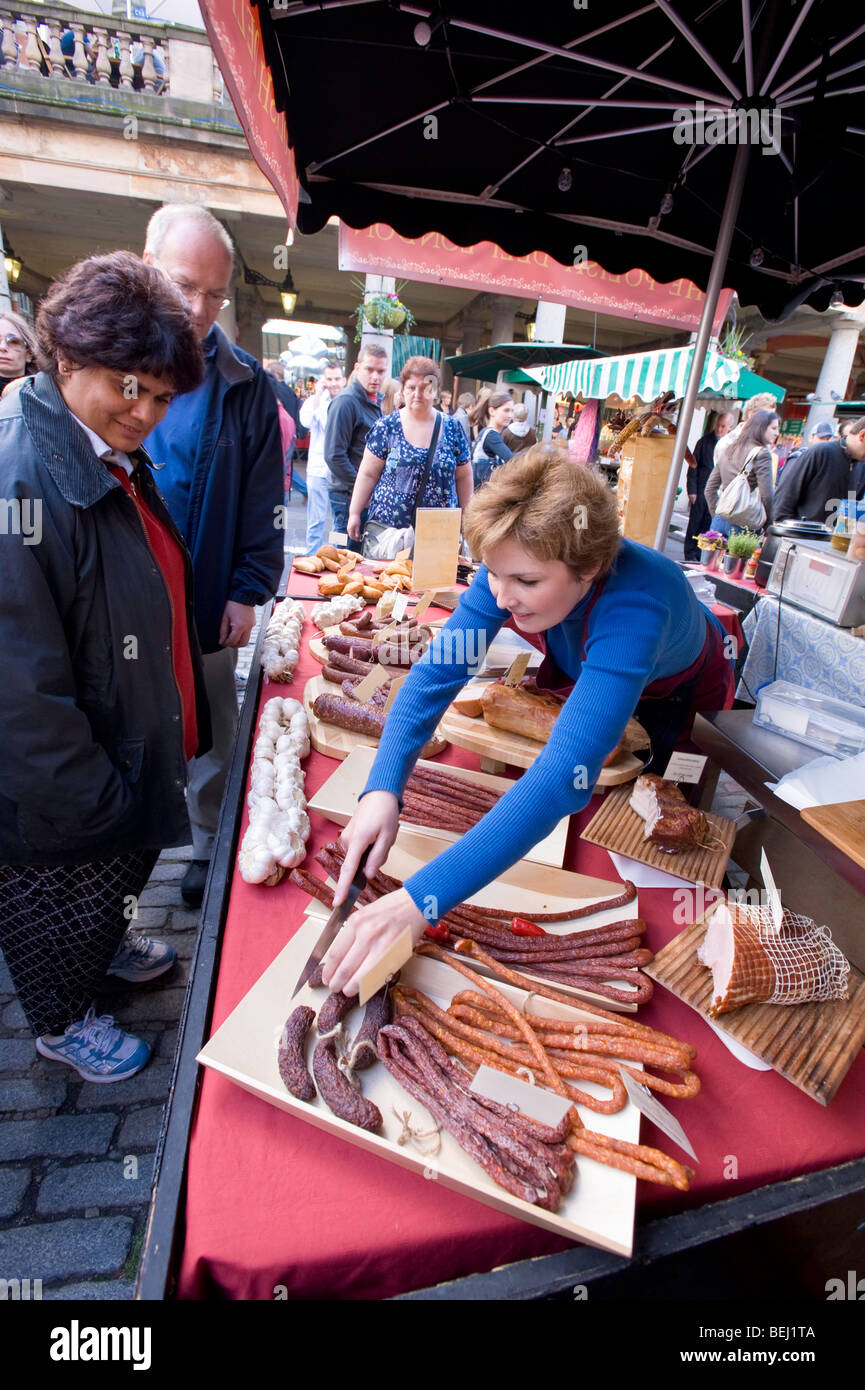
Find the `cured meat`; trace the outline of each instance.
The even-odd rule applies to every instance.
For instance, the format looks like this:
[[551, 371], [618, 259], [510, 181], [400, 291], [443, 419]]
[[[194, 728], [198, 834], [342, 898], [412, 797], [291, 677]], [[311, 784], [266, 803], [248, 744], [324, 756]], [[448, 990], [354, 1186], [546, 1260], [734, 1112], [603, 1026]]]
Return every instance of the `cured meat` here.
[[713, 1018], [751, 1003], [766, 1002], [789, 1004], [847, 997], [850, 967], [826, 928], [818, 928], [812, 920], [785, 911], [780, 934], [772, 930], [770, 909], [753, 909], [718, 902], [708, 922], [706, 935], [698, 951], [698, 960], [713, 972], [713, 996], [708, 1012]]
[[364, 704], [340, 695], [320, 694], [313, 703], [313, 712], [317, 718], [347, 729], [379, 738], [384, 728], [384, 713], [370, 705]]
[[550, 736], [556, 719], [562, 707], [562, 701], [548, 692], [508, 686], [495, 681], [481, 695], [482, 712], [485, 722], [492, 726], [528, 737], [545, 744]]
[[644, 839], [650, 841], [665, 853], [675, 853], [700, 845], [705, 839], [708, 832], [708, 825], [702, 812], [690, 806], [677, 786], [654, 774], [644, 774], [636, 779], [628, 805], [645, 821]]

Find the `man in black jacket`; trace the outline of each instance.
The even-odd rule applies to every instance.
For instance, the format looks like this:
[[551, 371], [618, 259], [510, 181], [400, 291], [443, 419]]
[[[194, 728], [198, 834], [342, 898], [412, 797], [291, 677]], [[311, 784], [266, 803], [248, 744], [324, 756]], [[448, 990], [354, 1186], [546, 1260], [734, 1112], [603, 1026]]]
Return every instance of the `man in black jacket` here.
[[844, 438], [811, 446], [787, 463], [779, 477], [774, 497], [774, 523], [789, 519], [805, 519], [834, 526], [840, 502], [852, 497], [861, 499], [865, 492], [865, 416], [854, 421]]
[[[379, 393], [386, 373], [387, 353], [378, 344], [367, 344], [361, 348], [352, 382], [332, 401], [328, 412], [324, 448], [324, 454], [332, 479], [329, 495], [333, 516], [333, 530], [347, 534], [349, 504], [369, 429], [381, 415]], [[362, 551], [362, 542], [347, 541], [347, 548]], [[362, 517], [362, 528], [366, 521], [365, 512]]]

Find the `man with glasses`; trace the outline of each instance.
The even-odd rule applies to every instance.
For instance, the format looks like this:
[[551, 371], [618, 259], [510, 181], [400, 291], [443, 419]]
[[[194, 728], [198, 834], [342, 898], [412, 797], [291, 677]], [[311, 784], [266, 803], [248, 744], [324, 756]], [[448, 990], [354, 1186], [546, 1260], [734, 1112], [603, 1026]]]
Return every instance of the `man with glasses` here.
[[227, 232], [204, 207], [170, 204], [156, 211], [147, 226], [144, 261], [159, 267], [185, 297], [205, 356], [205, 380], [196, 391], [176, 398], [144, 444], [158, 471], [157, 483], [191, 553], [195, 585], [195, 620], [202, 652], [213, 728], [213, 749], [203, 757], [192, 760], [189, 770], [188, 807], [193, 836], [193, 858], [181, 885], [182, 897], [191, 907], [201, 904], [237, 722], [237, 701], [234, 674], [238, 650], [247, 644], [254, 622], [254, 606], [265, 603], [276, 592], [283, 566], [283, 455], [276, 403], [261, 365], [252, 356], [233, 345], [215, 320], [229, 296], [234, 264], [233, 246]]

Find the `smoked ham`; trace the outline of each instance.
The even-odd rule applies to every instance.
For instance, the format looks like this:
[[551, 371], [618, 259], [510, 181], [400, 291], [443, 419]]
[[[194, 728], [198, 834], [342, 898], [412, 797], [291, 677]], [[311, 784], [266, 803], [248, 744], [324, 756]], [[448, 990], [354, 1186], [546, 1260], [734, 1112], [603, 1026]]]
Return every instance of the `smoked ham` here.
[[690, 806], [677, 786], [654, 774], [642, 774], [635, 782], [629, 805], [645, 822], [644, 838], [665, 853], [675, 853], [698, 846], [705, 841], [708, 830], [706, 819], [702, 812]]
[[706, 935], [698, 951], [698, 960], [713, 972], [713, 997], [707, 1013], [713, 1018], [751, 1003], [767, 1002], [789, 1004], [848, 998], [850, 966], [825, 927], [817, 927], [812, 919], [784, 911], [781, 932], [774, 931], [771, 911], [718, 902], [707, 924]]
[[551, 693], [519, 686], [510, 686], [495, 681], [485, 690], [480, 698], [483, 717], [487, 724], [544, 743], [548, 742], [556, 719], [562, 707], [562, 701]]

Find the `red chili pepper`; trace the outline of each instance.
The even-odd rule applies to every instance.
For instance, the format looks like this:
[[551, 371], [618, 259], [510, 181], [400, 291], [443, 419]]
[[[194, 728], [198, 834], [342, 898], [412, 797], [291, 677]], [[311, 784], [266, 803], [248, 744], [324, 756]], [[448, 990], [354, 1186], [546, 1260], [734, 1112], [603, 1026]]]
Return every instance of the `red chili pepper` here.
[[542, 927], [526, 919], [515, 917], [512, 921], [511, 930], [514, 935], [524, 937], [540, 937], [548, 934]]
[[447, 927], [440, 924], [428, 926], [424, 932], [424, 936], [439, 941], [450, 941], [450, 933]]

